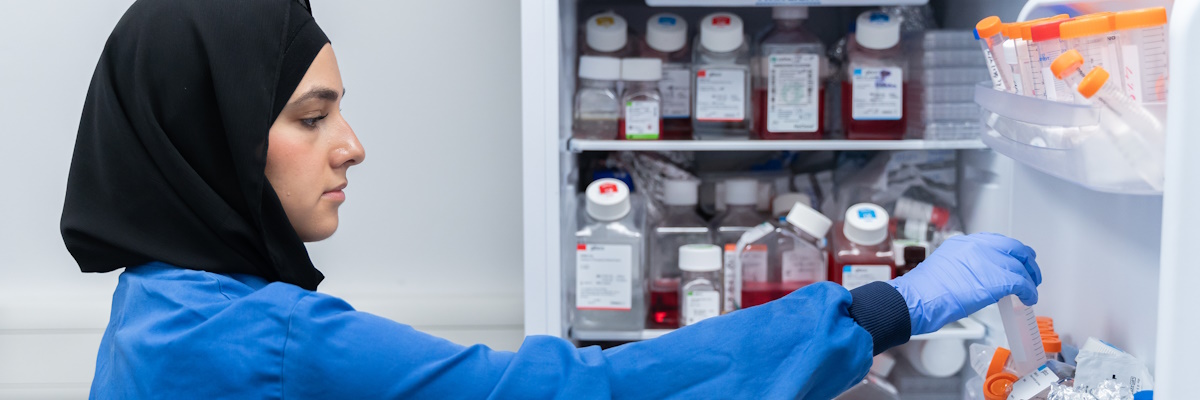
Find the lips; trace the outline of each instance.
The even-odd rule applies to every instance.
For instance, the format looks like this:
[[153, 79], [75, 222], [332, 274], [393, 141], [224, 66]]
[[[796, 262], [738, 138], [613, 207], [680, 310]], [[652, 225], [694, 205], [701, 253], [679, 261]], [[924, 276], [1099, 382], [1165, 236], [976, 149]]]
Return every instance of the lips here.
[[346, 197], [343, 189], [347, 187], [346, 182], [332, 189], [327, 191], [322, 194], [322, 198], [324, 198], [336, 201], [344, 201]]

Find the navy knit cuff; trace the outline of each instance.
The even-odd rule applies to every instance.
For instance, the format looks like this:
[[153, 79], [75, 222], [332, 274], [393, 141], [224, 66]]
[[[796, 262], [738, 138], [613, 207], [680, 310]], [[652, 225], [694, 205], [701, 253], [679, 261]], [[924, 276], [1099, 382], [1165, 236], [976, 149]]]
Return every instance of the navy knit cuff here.
[[873, 282], [850, 291], [853, 300], [849, 308], [849, 314], [859, 325], [869, 332], [873, 340], [874, 354], [879, 354], [890, 348], [906, 343], [911, 336], [911, 322], [909, 312], [905, 300], [899, 292], [889, 284], [884, 282]]

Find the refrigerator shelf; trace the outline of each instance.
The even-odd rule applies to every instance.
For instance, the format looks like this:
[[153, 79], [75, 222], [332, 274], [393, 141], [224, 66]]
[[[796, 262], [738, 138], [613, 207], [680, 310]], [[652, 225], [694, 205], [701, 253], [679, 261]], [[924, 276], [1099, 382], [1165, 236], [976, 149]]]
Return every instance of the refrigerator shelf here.
[[895, 140], [758, 140], [740, 139], [718, 140], [599, 140], [569, 139], [566, 145], [568, 151], [576, 153], [587, 151], [831, 151], [844, 150], [849, 151], [872, 150], [944, 150], [967, 149], [987, 149], [986, 145], [978, 139], [960, 140], [921, 140], [917, 139]]
[[[961, 320], [948, 324], [940, 330], [935, 332], [913, 336], [910, 340], [914, 341], [927, 340], [945, 340], [949, 339], [964, 340], [974, 340], [983, 338], [986, 333], [986, 327], [969, 317]], [[589, 341], [637, 341], [657, 338], [675, 331], [671, 329], [646, 329], [639, 331], [612, 331], [590, 330], [573, 330], [570, 335], [574, 340]]]
[[[1161, 195], [1162, 191], [1142, 178], [1128, 162], [1103, 130], [1105, 125], [1099, 109], [1090, 105], [1066, 103], [1022, 96], [992, 89], [990, 83], [984, 82], [976, 85], [975, 100], [981, 107], [981, 119], [985, 129], [981, 139], [988, 147], [1019, 162], [1045, 173], [1099, 192], [1141, 195]], [[1145, 104], [1161, 120], [1165, 120], [1166, 104]]]
[[744, 7], [749, 6], [867, 6], [906, 5], [925, 5], [929, 0], [646, 0], [647, 6], [672, 6], [695, 7], [730, 6]]

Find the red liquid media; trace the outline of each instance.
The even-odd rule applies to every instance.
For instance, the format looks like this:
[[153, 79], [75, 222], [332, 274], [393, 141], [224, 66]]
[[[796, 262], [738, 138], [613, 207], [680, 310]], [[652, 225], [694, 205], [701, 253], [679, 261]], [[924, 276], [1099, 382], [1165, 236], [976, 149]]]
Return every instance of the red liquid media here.
[[[846, 81], [842, 82], [842, 116], [847, 139], [854, 140], [902, 140], [907, 129], [906, 118], [906, 112], [902, 110], [900, 120], [854, 120], [852, 108], [853, 88], [851, 82]], [[908, 83], [902, 86], [902, 98], [907, 98]]]
[[679, 296], [678, 287], [679, 283], [677, 279], [657, 279], [651, 283], [650, 294], [650, 306], [648, 317], [647, 327], [653, 329], [671, 329], [679, 327]]
[[692, 139], [692, 127], [690, 118], [672, 118], [661, 120], [661, 129], [660, 140], [688, 140]]
[[882, 243], [874, 246], [864, 246], [856, 244], [847, 239], [843, 231], [843, 222], [837, 222], [830, 231], [832, 250], [831, 248], [828, 275], [829, 280], [840, 285], [844, 285], [843, 275], [844, 269], [847, 265], [854, 266], [885, 266], [889, 268], [889, 275], [886, 279], [894, 279], [897, 275], [897, 270], [895, 262], [895, 256], [892, 249], [892, 236], [888, 236]]
[[766, 140], [814, 140], [821, 139], [823, 135], [823, 129], [825, 125], [825, 110], [824, 106], [825, 92], [824, 85], [821, 85], [817, 96], [818, 104], [818, 123], [816, 132], [771, 132], [767, 130], [768, 122], [768, 105], [767, 92], [766, 88], [761, 87], [754, 90], [752, 107], [755, 113], [753, 134], [756, 138]]
[[[618, 140], [627, 140], [626, 135], [625, 122], [625, 118], [619, 118], [617, 123], [618, 127]], [[663, 134], [664, 120], [660, 118], [659, 123], [660, 130], [659, 139], [664, 139]], [[654, 139], [631, 139], [634, 140], [656, 140]]]

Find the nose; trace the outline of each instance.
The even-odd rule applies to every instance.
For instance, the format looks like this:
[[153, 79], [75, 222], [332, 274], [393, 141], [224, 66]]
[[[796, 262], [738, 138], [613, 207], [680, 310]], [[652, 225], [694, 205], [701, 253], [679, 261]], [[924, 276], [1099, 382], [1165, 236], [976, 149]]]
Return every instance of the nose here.
[[345, 168], [362, 163], [365, 159], [365, 150], [355, 133], [347, 121], [343, 118], [341, 120], [343, 129], [340, 129], [339, 143], [331, 154], [331, 166], [335, 168]]

